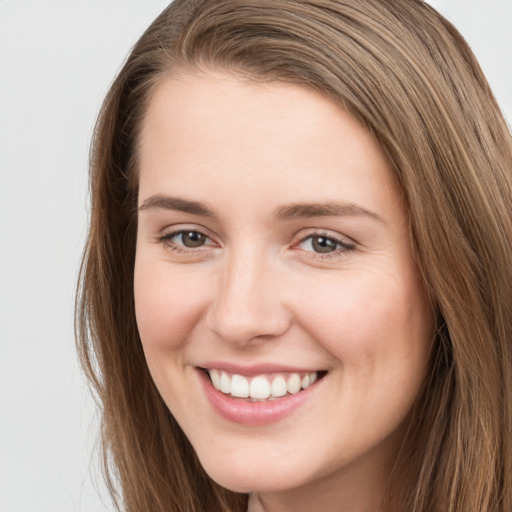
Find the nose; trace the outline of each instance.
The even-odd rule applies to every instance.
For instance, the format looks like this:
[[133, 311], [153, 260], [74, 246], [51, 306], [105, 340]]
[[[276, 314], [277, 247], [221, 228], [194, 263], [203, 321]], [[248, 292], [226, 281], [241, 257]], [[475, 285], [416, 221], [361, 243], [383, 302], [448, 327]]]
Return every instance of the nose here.
[[219, 271], [215, 295], [210, 304], [207, 315], [207, 324], [210, 330], [225, 342], [241, 347], [261, 341], [274, 339], [285, 333], [291, 325], [291, 314], [286, 306], [284, 281], [277, 265], [262, 254], [249, 250], [238, 254], [233, 254], [224, 261]]

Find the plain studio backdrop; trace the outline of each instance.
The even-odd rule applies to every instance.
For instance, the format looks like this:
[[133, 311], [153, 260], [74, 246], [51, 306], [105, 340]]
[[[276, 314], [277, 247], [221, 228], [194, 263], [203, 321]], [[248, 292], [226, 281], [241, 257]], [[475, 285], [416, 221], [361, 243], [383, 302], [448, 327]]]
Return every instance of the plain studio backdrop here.
[[[97, 414], [78, 366], [73, 337], [73, 306], [76, 277], [86, 232], [87, 210], [87, 170], [88, 148], [94, 122], [103, 97], [130, 48], [149, 23], [168, 3], [164, 0], [0, 0], [0, 512], [97, 512], [112, 511], [97, 462], [93, 455], [97, 429]], [[512, 0], [431, 0], [432, 4], [453, 22], [467, 39], [480, 60], [510, 124], [512, 119]]]

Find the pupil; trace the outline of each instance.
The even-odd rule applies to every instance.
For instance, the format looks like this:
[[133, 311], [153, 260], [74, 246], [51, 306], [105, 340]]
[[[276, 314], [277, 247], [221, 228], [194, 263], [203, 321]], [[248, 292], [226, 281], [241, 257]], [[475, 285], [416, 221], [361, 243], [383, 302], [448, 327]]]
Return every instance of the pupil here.
[[315, 237], [312, 242], [313, 247], [316, 252], [321, 253], [327, 253], [331, 252], [336, 249], [336, 242], [328, 238], [324, 237]]
[[182, 235], [183, 244], [187, 247], [198, 247], [203, 245], [205, 241], [205, 236], [200, 233], [196, 232], [187, 232]]

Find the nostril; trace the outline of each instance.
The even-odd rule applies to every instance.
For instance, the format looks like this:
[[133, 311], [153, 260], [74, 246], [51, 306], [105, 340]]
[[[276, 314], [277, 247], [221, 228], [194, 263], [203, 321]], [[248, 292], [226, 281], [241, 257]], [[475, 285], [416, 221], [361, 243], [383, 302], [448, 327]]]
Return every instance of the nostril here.
[[261, 272], [248, 271], [244, 277], [231, 280], [219, 288], [206, 313], [206, 326], [215, 336], [226, 343], [240, 347], [250, 344], [271, 342], [288, 331], [292, 323], [293, 317], [281, 299], [281, 293], [272, 291], [272, 286], [268, 286], [269, 276], [262, 276]]

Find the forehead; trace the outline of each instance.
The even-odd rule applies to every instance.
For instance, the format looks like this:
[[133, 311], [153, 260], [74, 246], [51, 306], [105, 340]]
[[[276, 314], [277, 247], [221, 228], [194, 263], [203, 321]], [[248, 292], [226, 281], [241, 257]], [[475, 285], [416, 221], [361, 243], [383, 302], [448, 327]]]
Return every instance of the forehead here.
[[[211, 142], [212, 136], [217, 133], [218, 142], [223, 141], [224, 134], [235, 135], [240, 143], [245, 135], [250, 130], [253, 137], [258, 134], [278, 134], [281, 141], [289, 135], [295, 139], [302, 127], [304, 135], [311, 136], [312, 129], [322, 130], [325, 137], [332, 133], [333, 121], [342, 112], [350, 122], [347, 130], [353, 132], [367, 132], [358, 122], [339, 107], [312, 89], [283, 82], [267, 82], [255, 81], [220, 72], [199, 72], [195, 74], [181, 74], [165, 79], [154, 88], [143, 124], [142, 137], [143, 145], [146, 137], [154, 137], [155, 133], [174, 128], [191, 130], [207, 137], [204, 142]], [[291, 134], [291, 123], [296, 129]], [[256, 143], [264, 140], [253, 138]]]
[[348, 199], [356, 202], [372, 204], [389, 201], [391, 195], [396, 204], [398, 192], [391, 165], [375, 139], [368, 130], [346, 111], [317, 92], [304, 87], [278, 82], [260, 83], [214, 72], [198, 74], [182, 75], [164, 80], [155, 90], [150, 100], [142, 128], [139, 149], [141, 196], [172, 189], [187, 194], [192, 190], [204, 196], [215, 187], [223, 186], [227, 197], [261, 193], [268, 201], [277, 195], [286, 195], [290, 201]]

